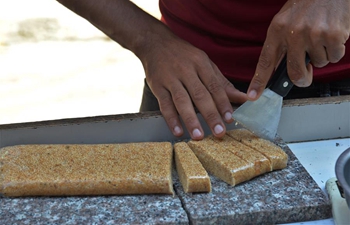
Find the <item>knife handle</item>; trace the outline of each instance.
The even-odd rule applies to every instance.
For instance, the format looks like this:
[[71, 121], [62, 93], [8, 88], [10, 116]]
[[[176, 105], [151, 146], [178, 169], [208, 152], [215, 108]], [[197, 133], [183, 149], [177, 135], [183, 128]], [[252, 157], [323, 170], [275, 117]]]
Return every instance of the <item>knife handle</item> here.
[[[289, 92], [294, 85], [292, 81], [291, 81], [287, 72], [287, 65], [286, 67], [287, 56], [285, 56], [280, 63], [276, 70], [274, 74], [273, 79], [269, 87], [270, 89], [279, 95], [283, 97], [285, 97]], [[310, 61], [309, 55], [307, 53], [305, 59], [305, 64], [307, 65]]]

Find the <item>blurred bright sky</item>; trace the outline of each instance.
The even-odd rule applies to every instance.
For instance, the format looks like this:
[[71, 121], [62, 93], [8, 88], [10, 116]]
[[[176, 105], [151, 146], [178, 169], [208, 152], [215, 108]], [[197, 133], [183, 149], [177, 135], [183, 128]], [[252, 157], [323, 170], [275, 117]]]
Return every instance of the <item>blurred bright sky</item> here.
[[[0, 1], [0, 124], [68, 118], [115, 114], [133, 113], [138, 111], [142, 93], [144, 73], [141, 63], [130, 51], [124, 49], [116, 43], [110, 40], [102, 33], [85, 20], [81, 18], [55, 1], [43, 0], [10, 0], [12, 1]], [[136, 4], [159, 19], [158, 0], [133, 0]], [[52, 34], [48, 33], [47, 28], [52, 29]]]

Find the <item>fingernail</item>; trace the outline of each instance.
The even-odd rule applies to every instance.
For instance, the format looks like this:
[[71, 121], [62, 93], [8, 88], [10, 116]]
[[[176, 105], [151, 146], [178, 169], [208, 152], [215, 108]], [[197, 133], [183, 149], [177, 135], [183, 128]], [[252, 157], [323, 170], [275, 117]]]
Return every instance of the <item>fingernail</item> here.
[[224, 128], [219, 124], [215, 126], [214, 129], [215, 134], [219, 134], [223, 132], [224, 130]]
[[248, 98], [253, 99], [255, 99], [257, 95], [257, 94], [256, 90], [251, 90], [248, 94]]
[[228, 121], [232, 120], [232, 113], [228, 112], [227, 111], [224, 115], [225, 121]]
[[195, 138], [200, 138], [202, 134], [200, 130], [198, 129], [194, 129], [192, 133], [192, 136]]
[[175, 135], [180, 135], [182, 131], [180, 127], [179, 126], [175, 126], [173, 130]]

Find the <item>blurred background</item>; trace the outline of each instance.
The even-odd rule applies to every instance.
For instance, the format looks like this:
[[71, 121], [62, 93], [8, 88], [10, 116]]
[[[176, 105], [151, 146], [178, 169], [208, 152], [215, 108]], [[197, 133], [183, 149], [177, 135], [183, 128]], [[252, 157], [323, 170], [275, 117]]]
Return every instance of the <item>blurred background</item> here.
[[[142, 94], [144, 72], [141, 64], [134, 54], [114, 42], [84, 19], [78, 16], [54, 0], [13, 0], [0, 2], [0, 124], [4, 124], [57, 119], [129, 113], [138, 112]], [[160, 18], [160, 13], [158, 7], [158, 0], [133, 0], [133, 2], [156, 18]]]

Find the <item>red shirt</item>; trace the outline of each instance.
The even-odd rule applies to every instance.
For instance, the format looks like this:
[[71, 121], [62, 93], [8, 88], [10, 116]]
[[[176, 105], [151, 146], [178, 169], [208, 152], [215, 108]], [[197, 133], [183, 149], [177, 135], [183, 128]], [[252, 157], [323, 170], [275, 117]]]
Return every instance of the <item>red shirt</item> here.
[[[278, 0], [267, 0], [263, 1], [253, 0], [220, 0], [216, 1], [212, 0], [160, 0], [159, 4], [162, 15], [162, 21], [177, 35], [190, 43], [206, 52], [211, 59], [219, 68], [226, 77], [239, 81], [250, 81], [255, 71], [256, 66], [266, 35], [267, 30], [270, 23], [275, 14], [282, 8], [286, 1]], [[346, 77], [350, 77], [350, 40], [346, 45], [346, 53], [340, 62], [333, 64], [329, 63], [326, 67], [320, 68], [314, 68], [314, 81], [328, 81]]]

